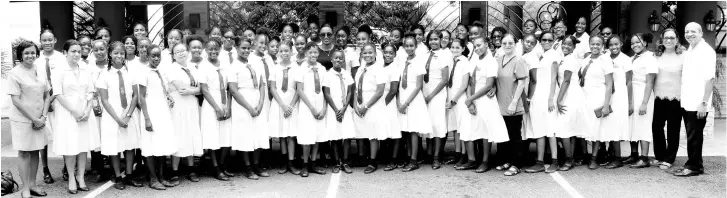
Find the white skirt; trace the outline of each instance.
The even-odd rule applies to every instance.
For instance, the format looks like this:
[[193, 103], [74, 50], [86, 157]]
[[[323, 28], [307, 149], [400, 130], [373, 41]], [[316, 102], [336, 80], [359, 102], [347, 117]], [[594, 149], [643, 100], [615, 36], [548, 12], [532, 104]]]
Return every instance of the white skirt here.
[[[71, 113], [71, 112], [61, 105], [57, 105], [54, 112], [55, 114], [53, 123], [56, 123], [56, 128], [52, 137], [54, 140], [52, 149], [56, 154], [65, 156], [76, 155], [83, 152], [87, 152], [93, 149], [91, 144], [91, 130], [95, 123], [90, 123], [89, 121], [94, 118], [89, 118], [89, 120], [81, 122], [77, 122], [75, 118]], [[70, 104], [68, 104], [74, 108], [81, 108], [82, 110], [84, 104], [83, 97], [79, 96], [66, 96]], [[92, 114], [91, 117], [95, 117]]]
[[631, 135], [627, 140], [634, 141], [644, 141], [651, 142], [653, 139], [652, 127], [654, 108], [654, 102], [655, 98], [653, 93], [651, 94], [646, 107], [646, 114], [642, 115], [639, 115], [639, 109], [644, 98], [643, 90], [645, 89], [645, 85], [640, 83], [633, 83], [633, 89], [634, 93], [633, 96], [634, 106], [634, 110], [633, 114], [629, 118], [629, 130]]
[[[296, 106], [292, 107], [292, 113], [288, 118], [284, 117], [284, 111], [277, 102], [276, 100], [272, 100], [270, 106], [268, 120], [269, 133], [270, 137], [276, 138], [289, 137], [294, 137], [294, 131], [297, 127], [298, 115], [298, 111], [300, 104], [296, 104]], [[291, 98], [287, 100], [281, 96], [282, 101], [290, 102]]]
[[[233, 150], [246, 151], [253, 151], [257, 149], [266, 149], [270, 148], [269, 136], [267, 132], [267, 117], [263, 117], [262, 113], [256, 117], [252, 117], [247, 109], [243, 107], [235, 101], [232, 105], [232, 115], [231, 119], [233, 131], [231, 134], [231, 146]], [[240, 93], [247, 101], [250, 105], [254, 107], [258, 105], [259, 94], [258, 90], [241, 88]], [[267, 100], [267, 97], [262, 100]]]
[[[415, 90], [420, 92], [414, 98], [410, 104], [407, 108], [405, 114], [398, 113], [399, 123], [402, 131], [409, 132], [415, 132], [421, 134], [428, 134], [432, 133], [433, 128], [432, 123], [430, 119], [427, 106], [420, 90]], [[399, 92], [400, 102], [403, 103], [409, 98], [414, 87], [410, 87], [410, 89], [408, 90], [400, 88]]]
[[[490, 142], [500, 143], [509, 141], [509, 137], [505, 122], [500, 112], [500, 108], [496, 97], [490, 98], [487, 96], [482, 96], [482, 97], [474, 101], [477, 109], [478, 118], [481, 119], [484, 124], [485, 138]], [[478, 87], [483, 85], [478, 84]]]
[[[325, 135], [326, 125], [326, 119], [317, 120], [311, 112], [309, 107], [302, 102], [299, 106], [298, 115], [298, 125], [297, 130], [295, 134], [298, 144], [305, 145], [312, 145], [318, 142], [323, 142], [328, 141], [327, 138], [329, 138]], [[310, 95], [309, 99], [315, 110], [319, 111], [326, 107], [323, 105], [323, 101], [322, 90], [321, 93], [317, 95]], [[326, 115], [327, 117], [332, 115]]]
[[175, 128], [175, 135], [177, 138], [177, 150], [173, 155], [177, 157], [200, 156], [204, 154], [202, 144], [202, 133], [200, 130], [200, 109], [198, 99], [194, 96], [182, 96], [174, 92], [170, 93], [175, 100], [175, 105], [172, 109], [172, 117]]
[[171, 110], [168, 105], [165, 96], [157, 94], [148, 94], [146, 100], [147, 104], [147, 108], [153, 131], [147, 131], [145, 125], [145, 121], [139, 123], [144, 128], [141, 132], [141, 142], [140, 140], [141, 154], [144, 156], [165, 156], [173, 154], [177, 151], [177, 137], [175, 137], [175, 126], [172, 119]]
[[[206, 100], [201, 107], [200, 120], [200, 124], [202, 136], [202, 147], [205, 149], [218, 149], [222, 147], [231, 147], [230, 143], [232, 123], [230, 119], [222, 121], [217, 121], [217, 115], [214, 109], [209, 104]], [[226, 106], [220, 106], [220, 108], [226, 108]]]
[[356, 138], [356, 134], [354, 126], [353, 116], [355, 116], [353, 112], [354, 110], [349, 106], [344, 113], [342, 121], [340, 123], [337, 119], [336, 114], [330, 106], [327, 108], [328, 112], [326, 116], [326, 120], [328, 139], [331, 140], [338, 140], [351, 139]]
[[[140, 141], [141, 135], [139, 129], [139, 111], [138, 109], [133, 112], [128, 124], [126, 128], [119, 127], [115, 120], [111, 116], [105, 109], [101, 117], [106, 118], [101, 120], [102, 125], [101, 136], [101, 153], [104, 155], [117, 155], [121, 152], [128, 150], [136, 149], [140, 148]], [[119, 109], [116, 113], [122, 113], [123, 109]]]

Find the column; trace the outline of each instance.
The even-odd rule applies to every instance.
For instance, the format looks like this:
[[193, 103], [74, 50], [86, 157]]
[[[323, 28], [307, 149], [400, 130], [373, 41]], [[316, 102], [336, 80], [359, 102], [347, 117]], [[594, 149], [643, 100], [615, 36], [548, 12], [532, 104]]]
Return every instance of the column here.
[[61, 51], [63, 46], [66, 40], [75, 38], [73, 30], [73, 2], [69, 1], [43, 1], [39, 2], [40, 10], [39, 8], [40, 13], [41, 25], [43, 20], [47, 20], [49, 22], [53, 29], [54, 34], [57, 39], [57, 42], [55, 46], [55, 50]]
[[100, 1], [94, 1], [94, 18], [97, 22], [101, 18], [103, 18], [111, 32], [111, 41], [117, 41], [126, 35], [125, 16], [125, 7], [127, 2]]

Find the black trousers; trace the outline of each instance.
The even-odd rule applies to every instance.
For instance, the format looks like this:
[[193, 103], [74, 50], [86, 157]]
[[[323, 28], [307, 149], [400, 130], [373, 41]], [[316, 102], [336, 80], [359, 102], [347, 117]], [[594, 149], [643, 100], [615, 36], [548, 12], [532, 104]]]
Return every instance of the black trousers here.
[[[679, 146], [679, 142], [682, 117], [684, 116], [684, 110], [681, 106], [679, 100], [669, 100], [657, 98], [654, 103], [654, 110], [652, 126], [653, 143], [655, 159], [673, 164], [675, 160]], [[667, 125], [666, 138], [664, 132], [664, 126]]]
[[502, 151], [505, 155], [506, 161], [515, 166], [522, 168], [523, 164], [522, 149], [523, 148], [522, 143], [523, 142], [522, 138], [521, 131], [523, 116], [521, 115], [517, 115], [515, 116], [503, 116], [506, 126], [508, 133], [509, 139], [510, 141], [502, 143], [503, 145], [503, 150], [498, 150], [498, 152]]
[[688, 159], [685, 164], [684, 168], [692, 170], [696, 170], [703, 171], [702, 147], [703, 149], [703, 130], [706, 124], [706, 117], [698, 120], [696, 111], [686, 111], [684, 119], [687, 137], [687, 149]]

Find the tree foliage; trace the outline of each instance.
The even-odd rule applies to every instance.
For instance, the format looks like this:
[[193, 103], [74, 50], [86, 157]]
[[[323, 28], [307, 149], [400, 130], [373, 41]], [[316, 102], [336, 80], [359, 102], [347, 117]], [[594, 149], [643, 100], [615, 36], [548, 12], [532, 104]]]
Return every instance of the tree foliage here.
[[210, 23], [211, 27], [228, 27], [236, 30], [253, 29], [257, 30], [262, 27], [270, 29], [269, 36], [270, 36], [286, 23], [297, 23], [299, 26], [304, 25], [309, 15], [318, 15], [318, 2], [302, 1], [278, 1], [274, 2], [258, 1], [235, 1], [233, 2], [221, 1], [219, 2], [210, 2]]

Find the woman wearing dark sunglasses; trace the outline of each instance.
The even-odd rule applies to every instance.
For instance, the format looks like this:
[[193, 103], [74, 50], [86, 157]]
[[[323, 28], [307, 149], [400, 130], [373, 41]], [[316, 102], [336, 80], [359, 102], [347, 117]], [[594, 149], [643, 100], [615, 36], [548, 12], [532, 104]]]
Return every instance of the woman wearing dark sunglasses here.
[[318, 60], [327, 70], [333, 67], [331, 60], [331, 54], [334, 49], [334, 36], [332, 28], [328, 24], [324, 24], [320, 30], [319, 35], [321, 41], [318, 47], [320, 52], [318, 56]]

